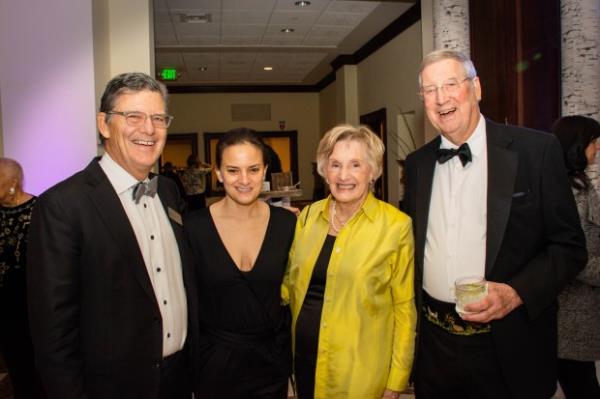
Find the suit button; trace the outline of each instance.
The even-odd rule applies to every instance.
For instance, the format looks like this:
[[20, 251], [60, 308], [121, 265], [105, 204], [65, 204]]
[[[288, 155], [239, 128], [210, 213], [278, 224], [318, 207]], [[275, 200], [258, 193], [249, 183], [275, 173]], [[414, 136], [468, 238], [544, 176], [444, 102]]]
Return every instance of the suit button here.
[[154, 363], [154, 368], [159, 369], [160, 367], [160, 361], [158, 361]]

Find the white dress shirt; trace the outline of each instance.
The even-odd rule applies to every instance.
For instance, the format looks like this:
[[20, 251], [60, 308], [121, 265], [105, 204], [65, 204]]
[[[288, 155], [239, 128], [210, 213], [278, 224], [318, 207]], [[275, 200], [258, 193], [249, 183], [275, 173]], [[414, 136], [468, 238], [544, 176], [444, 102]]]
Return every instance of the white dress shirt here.
[[[487, 186], [488, 182], [486, 129], [484, 118], [481, 114], [476, 129], [467, 141], [472, 154], [472, 161], [463, 166], [458, 156], [452, 158], [444, 164], [436, 163], [434, 173], [425, 247], [424, 262], [423, 289], [431, 296], [444, 302], [455, 302], [454, 287], [455, 280], [462, 277], [475, 275], [484, 277], [485, 273], [487, 223]], [[441, 140], [441, 148], [458, 148], [442, 135]]]
[[158, 194], [153, 197], [143, 196], [137, 205], [133, 199], [133, 189], [138, 181], [111, 158], [106, 152], [99, 163], [119, 197], [136, 236], [156, 298], [161, 313], [163, 330], [163, 357], [168, 356], [182, 349], [186, 339], [187, 331], [187, 303], [183, 281], [180, 255], [177, 242], [167, 215]]

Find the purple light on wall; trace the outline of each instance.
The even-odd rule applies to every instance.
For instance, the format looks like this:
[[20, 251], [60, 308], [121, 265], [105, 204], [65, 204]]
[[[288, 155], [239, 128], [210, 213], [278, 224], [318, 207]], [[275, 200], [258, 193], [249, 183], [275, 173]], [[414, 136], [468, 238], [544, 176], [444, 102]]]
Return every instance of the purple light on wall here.
[[0, 16], [0, 91], [2, 110], [4, 156], [14, 158], [23, 165], [25, 176], [25, 190], [36, 195], [84, 167], [96, 153], [94, 70], [91, 0], [27, 0], [17, 1], [1, 0], [2, 9]]

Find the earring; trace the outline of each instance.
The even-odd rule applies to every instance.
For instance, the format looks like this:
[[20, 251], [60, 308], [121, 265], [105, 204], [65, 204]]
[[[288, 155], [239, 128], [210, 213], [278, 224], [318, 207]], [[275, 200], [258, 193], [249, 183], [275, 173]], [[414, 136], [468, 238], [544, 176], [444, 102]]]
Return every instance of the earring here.
[[15, 189], [14, 187], [10, 187], [8, 191], [9, 195], [15, 195], [16, 190]]

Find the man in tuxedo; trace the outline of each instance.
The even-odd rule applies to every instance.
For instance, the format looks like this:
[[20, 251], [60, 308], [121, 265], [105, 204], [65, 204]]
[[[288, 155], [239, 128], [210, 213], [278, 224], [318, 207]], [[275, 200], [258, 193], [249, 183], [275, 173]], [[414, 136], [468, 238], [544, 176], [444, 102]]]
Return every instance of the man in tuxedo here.
[[32, 218], [28, 259], [29, 306], [32, 333], [37, 361], [49, 399], [92, 398], [189, 399], [191, 395], [190, 347], [196, 330], [194, 282], [189, 255], [184, 245], [181, 212], [182, 202], [174, 182], [162, 176], [153, 176], [150, 171], [162, 152], [171, 118], [167, 113], [167, 92], [164, 85], [143, 73], [127, 73], [115, 77], [108, 84], [102, 97], [97, 123], [106, 151], [102, 157], [94, 160], [83, 170], [53, 187], [40, 196]]
[[[428, 118], [441, 135], [410, 155], [406, 161], [406, 186], [405, 209], [413, 219], [415, 239], [415, 288], [419, 314], [417, 350], [413, 374], [417, 398], [503, 398], [549, 398], [555, 393], [557, 376], [557, 294], [586, 264], [585, 242], [557, 139], [549, 134], [511, 126], [494, 124], [480, 114], [481, 84], [471, 61], [460, 52], [441, 50], [425, 56], [419, 75], [420, 92]], [[465, 312], [458, 314], [455, 309], [454, 284], [459, 277], [483, 275], [487, 281], [487, 296], [465, 307]]]

